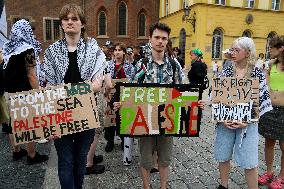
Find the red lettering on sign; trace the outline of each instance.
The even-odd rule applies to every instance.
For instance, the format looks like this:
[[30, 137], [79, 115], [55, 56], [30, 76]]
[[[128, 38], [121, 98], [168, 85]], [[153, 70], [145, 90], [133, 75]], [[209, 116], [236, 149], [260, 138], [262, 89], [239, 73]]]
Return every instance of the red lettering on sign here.
[[[133, 124], [131, 129], [131, 133], [129, 134], [133, 135], [136, 127], [141, 126], [145, 128], [146, 129], [146, 133], [149, 134], [149, 129], [148, 127], [142, 111], [140, 106], [138, 106], [138, 108], [137, 112], [136, 117]], [[139, 122], [139, 118], [141, 117], [141, 122]]]
[[190, 117], [189, 132], [189, 134], [193, 134], [193, 135], [197, 134], [197, 130], [193, 129], [195, 130], [192, 129], [193, 121], [198, 120], [198, 114], [196, 115], [194, 115], [194, 108], [198, 108], [198, 102], [192, 102], [191, 106]]
[[[168, 118], [171, 123], [171, 127], [170, 128], [166, 127], [165, 129], [170, 132], [173, 131], [174, 127], [174, 122], [172, 118], [171, 119], [170, 115], [173, 114], [174, 110], [174, 106], [172, 104], [168, 104], [165, 108], [165, 114], [167, 118]], [[171, 112], [169, 112], [169, 109], [171, 109]]]

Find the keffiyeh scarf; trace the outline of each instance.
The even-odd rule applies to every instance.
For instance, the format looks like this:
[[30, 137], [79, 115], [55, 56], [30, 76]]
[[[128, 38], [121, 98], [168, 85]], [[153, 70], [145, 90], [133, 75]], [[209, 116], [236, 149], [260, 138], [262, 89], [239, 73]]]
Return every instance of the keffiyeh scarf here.
[[11, 30], [10, 36], [10, 40], [5, 43], [3, 47], [3, 53], [4, 63], [3, 68], [5, 69], [6, 68], [8, 63], [11, 56], [20, 54], [25, 51], [29, 49], [34, 49], [35, 57], [36, 60], [39, 60], [39, 54], [41, 51], [40, 43], [34, 38], [32, 29], [28, 21], [21, 19], [14, 24]]

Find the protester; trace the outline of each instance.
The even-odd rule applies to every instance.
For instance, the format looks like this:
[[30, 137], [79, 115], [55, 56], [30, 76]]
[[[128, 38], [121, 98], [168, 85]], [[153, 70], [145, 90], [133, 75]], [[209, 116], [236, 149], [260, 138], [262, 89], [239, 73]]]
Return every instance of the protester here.
[[189, 82], [192, 86], [196, 86], [196, 87], [200, 86], [204, 88], [205, 88], [205, 79], [207, 76], [207, 65], [203, 62], [202, 61], [201, 62], [203, 53], [202, 52], [200, 49], [196, 48], [197, 49], [193, 49], [190, 53], [192, 62], [190, 71], [188, 73], [188, 78]]
[[[228, 188], [228, 182], [230, 170], [230, 162], [233, 152], [237, 166], [238, 165], [245, 170], [245, 176], [249, 189], [258, 189], [257, 177], [258, 155], [258, 124], [255, 122], [246, 123], [242, 122], [232, 122], [226, 121], [224, 122], [219, 122], [216, 127], [216, 139], [214, 147], [214, 157], [219, 163], [219, 167], [221, 183], [217, 189], [223, 189]], [[234, 64], [223, 69], [220, 77], [236, 77], [240, 79], [243, 78], [258, 78], [260, 90], [259, 97], [259, 115], [261, 116], [266, 112], [271, 110], [272, 108], [265, 76], [261, 70], [255, 67], [256, 59], [256, 54], [255, 45], [252, 39], [247, 37], [240, 37], [233, 42], [231, 50], [230, 50]]]
[[184, 60], [180, 57], [181, 53], [180, 49], [178, 47], [174, 47], [173, 50], [174, 56], [180, 64], [183, 70], [184, 68], [185, 70], [185, 64]]
[[264, 62], [264, 54], [262, 53], [260, 53], [255, 66], [260, 69], [265, 69], [263, 68]]
[[[44, 70], [48, 84], [54, 86], [66, 83], [75, 83], [92, 80], [93, 91], [96, 92], [100, 90], [102, 83], [102, 77], [99, 77], [103, 74], [105, 63], [105, 56], [99, 47], [96, 40], [92, 38], [87, 38], [85, 30], [86, 22], [86, 18], [81, 8], [74, 4], [67, 4], [60, 11], [59, 16], [60, 24], [64, 33], [64, 38], [49, 46], [45, 53], [45, 57]], [[59, 137], [59, 138], [55, 136], [54, 144], [57, 152], [58, 160], [58, 172], [60, 184], [62, 189], [77, 189], [82, 188], [83, 184], [84, 176], [86, 169], [86, 161], [88, 150], [90, 149], [90, 145], [94, 138], [94, 129], [89, 130]]]
[[[171, 59], [165, 53], [166, 47], [171, 29], [165, 24], [161, 23], [154, 23], [150, 28], [150, 45], [152, 46], [151, 51], [146, 58], [147, 62], [145, 62], [147, 70], [144, 77], [140, 74], [140, 70], [145, 66], [143, 62], [146, 59], [141, 59], [136, 65], [134, 70], [135, 70], [136, 75], [132, 78], [132, 82], [145, 83], [152, 83], [169, 84], [174, 83], [178, 84], [182, 82], [182, 71], [178, 65], [177, 67], [177, 62]], [[168, 180], [169, 167], [171, 160], [173, 144], [173, 137], [157, 136], [152, 136], [150, 137], [143, 137], [139, 139], [140, 153], [141, 159], [140, 168], [142, 176], [143, 184], [144, 189], [148, 189], [151, 188], [150, 183], [150, 171], [154, 166], [154, 160], [153, 153], [156, 149], [158, 156], [158, 167], [160, 175], [161, 189], [166, 189]], [[116, 102], [114, 105], [115, 111], [120, 107], [120, 103]], [[174, 73], [174, 67], [176, 68]]]
[[232, 65], [231, 54], [230, 49], [225, 49], [227, 50], [222, 51], [224, 55], [224, 59], [222, 65], [222, 69], [226, 69], [225, 68]]
[[213, 72], [213, 77], [218, 76], [218, 66], [217, 61], [214, 61], [213, 66], [213, 70], [212, 68]]
[[[273, 110], [264, 115], [260, 120], [259, 128], [259, 132], [265, 139], [265, 148], [264, 150], [265, 154], [266, 172], [260, 176], [259, 176], [258, 180], [259, 184], [264, 185], [269, 184], [270, 189], [280, 189], [284, 187], [284, 128], [283, 130], [284, 124], [284, 84], [283, 86], [284, 80], [284, 36], [276, 36], [271, 39], [270, 44], [270, 55], [272, 59], [276, 58], [276, 62], [272, 64], [267, 76], [269, 82], [271, 99], [272, 100]], [[277, 176], [273, 169], [274, 155], [274, 148], [277, 140], [279, 142], [281, 153], [281, 166], [279, 175]]]
[[[23, 19], [16, 22], [11, 29], [10, 38], [3, 46], [3, 50], [4, 66], [3, 64], [4, 74], [5, 92], [12, 93], [26, 91], [39, 88], [39, 82], [36, 73], [36, 60], [38, 57], [41, 50], [40, 43], [34, 38], [33, 34], [32, 29], [28, 21]], [[18, 160], [27, 155], [27, 164], [33, 164], [40, 163], [48, 160], [48, 156], [39, 154], [35, 149], [35, 143], [33, 142], [26, 144], [27, 150], [20, 148], [20, 146], [15, 146], [12, 131], [11, 123], [10, 122], [8, 131], [10, 140], [13, 150], [13, 160]]]

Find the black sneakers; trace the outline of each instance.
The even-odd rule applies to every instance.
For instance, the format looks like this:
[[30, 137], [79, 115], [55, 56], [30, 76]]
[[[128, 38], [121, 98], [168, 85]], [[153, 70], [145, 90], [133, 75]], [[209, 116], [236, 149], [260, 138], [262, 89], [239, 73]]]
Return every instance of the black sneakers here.
[[86, 167], [86, 171], [85, 175], [96, 174], [100, 174], [104, 173], [105, 169], [105, 166], [103, 165], [95, 165], [91, 167]]
[[27, 156], [27, 152], [24, 148], [23, 150], [21, 147], [19, 152], [13, 152], [13, 161], [17, 161], [18, 160], [25, 156]]
[[219, 185], [217, 189], [229, 189], [221, 185]]
[[48, 160], [48, 156], [46, 155], [40, 155], [37, 151], [35, 155], [33, 158], [32, 158], [28, 156], [27, 157], [27, 164], [30, 165], [36, 164], [44, 162]]
[[103, 160], [103, 156], [101, 155], [96, 156], [98, 155], [94, 155], [93, 162], [95, 164], [101, 163]]
[[105, 148], [106, 153], [107, 152], [111, 152], [113, 150], [114, 146], [114, 142], [107, 142], [107, 144]]

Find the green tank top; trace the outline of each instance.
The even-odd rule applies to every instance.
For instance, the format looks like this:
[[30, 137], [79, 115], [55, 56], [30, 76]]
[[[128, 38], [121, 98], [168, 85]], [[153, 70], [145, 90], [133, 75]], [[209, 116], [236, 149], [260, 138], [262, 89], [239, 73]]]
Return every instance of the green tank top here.
[[279, 72], [276, 67], [276, 64], [273, 64], [270, 72], [270, 86], [271, 90], [276, 91], [284, 91], [284, 72]]

